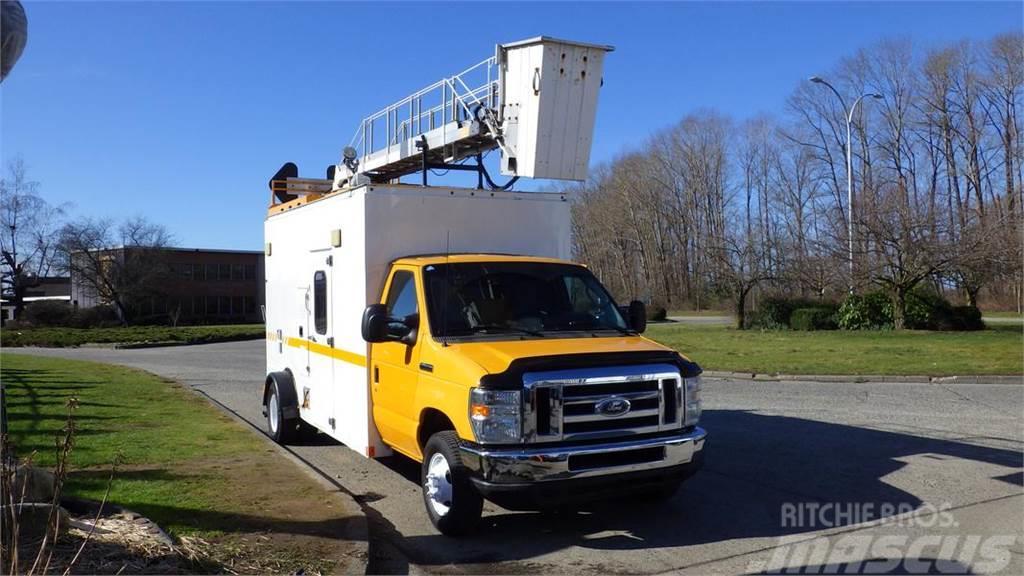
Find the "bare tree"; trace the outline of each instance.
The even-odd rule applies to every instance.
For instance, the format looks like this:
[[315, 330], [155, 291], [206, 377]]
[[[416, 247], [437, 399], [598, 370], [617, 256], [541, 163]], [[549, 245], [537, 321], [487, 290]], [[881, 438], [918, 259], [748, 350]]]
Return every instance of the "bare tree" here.
[[[636, 149], [595, 170], [592, 178], [576, 189], [573, 217], [574, 248], [619, 298], [645, 297], [652, 302], [699, 308], [729, 303], [739, 317], [763, 295], [812, 293], [821, 299], [842, 297], [848, 286], [848, 213], [853, 212], [855, 286], [885, 290], [892, 299], [902, 328], [907, 294], [920, 284], [945, 294], [957, 294], [973, 306], [987, 297], [1004, 301], [1009, 293], [1020, 307], [1024, 298], [1024, 188], [1021, 175], [1024, 165], [1020, 108], [1024, 82], [1024, 36], [1013, 32], [984, 43], [959, 42], [920, 55], [906, 40], [885, 40], [843, 59], [828, 75], [837, 92], [804, 82], [796, 88], [784, 118], [761, 117], [742, 124], [707, 109], [689, 114]], [[884, 97], [858, 107], [853, 117], [852, 170], [855, 192], [852, 207], [846, 205], [846, 106], [868, 91]]]
[[160, 296], [162, 287], [170, 272], [163, 250], [170, 245], [172, 237], [163, 226], [152, 223], [141, 216], [124, 221], [118, 227], [109, 219], [82, 219], [65, 225], [61, 232], [61, 246], [66, 254], [66, 266], [74, 282], [99, 301], [113, 306], [122, 322], [126, 325], [132, 321], [139, 304], [145, 299]]
[[894, 183], [879, 192], [873, 209], [864, 214], [860, 226], [867, 234], [870, 248], [866, 259], [871, 265], [868, 271], [870, 279], [889, 293], [893, 308], [893, 327], [898, 330], [905, 329], [907, 297], [915, 287], [930, 276], [944, 272], [956, 261], [959, 247], [944, 241], [944, 235], [935, 233], [932, 224], [925, 215], [908, 203], [898, 184]]
[[13, 302], [15, 317], [20, 316], [24, 306], [24, 298], [28, 289], [38, 285], [41, 278], [49, 274], [59, 256], [57, 248], [58, 230], [65, 211], [64, 206], [52, 206], [38, 194], [39, 183], [28, 179], [26, 164], [20, 159], [14, 159], [8, 166], [8, 175], [0, 181], [0, 250], [3, 294]]

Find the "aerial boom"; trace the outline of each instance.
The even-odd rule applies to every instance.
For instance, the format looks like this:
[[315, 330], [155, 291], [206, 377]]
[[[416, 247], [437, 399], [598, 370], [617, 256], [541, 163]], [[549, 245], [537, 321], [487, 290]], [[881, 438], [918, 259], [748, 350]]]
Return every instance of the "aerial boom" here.
[[420, 90], [363, 119], [333, 172], [332, 190], [368, 182], [390, 182], [432, 166], [449, 165], [494, 150], [500, 150], [502, 175], [514, 177], [585, 180], [596, 111], [597, 93], [601, 85], [604, 54], [613, 47], [540, 37], [496, 46], [495, 55]]

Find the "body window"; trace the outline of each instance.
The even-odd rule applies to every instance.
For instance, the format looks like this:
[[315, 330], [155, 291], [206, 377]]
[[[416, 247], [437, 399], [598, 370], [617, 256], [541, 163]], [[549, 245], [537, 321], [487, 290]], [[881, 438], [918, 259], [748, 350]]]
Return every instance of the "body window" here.
[[406, 271], [397, 271], [393, 276], [386, 303], [388, 315], [397, 318], [404, 318], [413, 314], [416, 314], [418, 309], [415, 285], [412, 272]]
[[327, 334], [327, 283], [324, 271], [317, 271], [314, 275], [314, 319], [315, 329], [318, 334]]

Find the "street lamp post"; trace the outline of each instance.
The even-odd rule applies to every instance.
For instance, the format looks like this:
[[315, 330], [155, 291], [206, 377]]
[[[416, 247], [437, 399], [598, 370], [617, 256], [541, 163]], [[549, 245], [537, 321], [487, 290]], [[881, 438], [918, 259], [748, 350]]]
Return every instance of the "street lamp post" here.
[[854, 113], [857, 107], [865, 97], [871, 97], [875, 99], [883, 99], [879, 93], [866, 93], [859, 95], [851, 107], [847, 108], [843, 97], [835, 87], [825, 80], [817, 76], [813, 76], [808, 79], [812, 82], [825, 85], [837, 96], [846, 114], [846, 162], [848, 205], [848, 261], [850, 278], [849, 283], [849, 294], [854, 294], [854, 231], [852, 157], [852, 133], [851, 129]]

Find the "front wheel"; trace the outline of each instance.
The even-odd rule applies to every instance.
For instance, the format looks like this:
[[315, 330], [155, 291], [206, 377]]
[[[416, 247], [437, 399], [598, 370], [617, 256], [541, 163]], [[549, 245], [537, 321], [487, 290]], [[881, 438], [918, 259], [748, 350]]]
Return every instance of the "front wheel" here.
[[298, 433], [297, 429], [298, 423], [295, 418], [285, 418], [281, 401], [281, 397], [278, 388], [278, 384], [275, 380], [271, 385], [268, 395], [266, 409], [268, 429], [269, 434], [274, 441], [280, 444], [284, 445], [294, 441]]
[[425, 446], [421, 474], [421, 483], [426, 510], [431, 521], [442, 534], [449, 536], [460, 536], [469, 533], [478, 523], [482, 513], [483, 499], [472, 484], [468, 471], [461, 462], [456, 434], [452, 431], [445, 431], [432, 435]]

